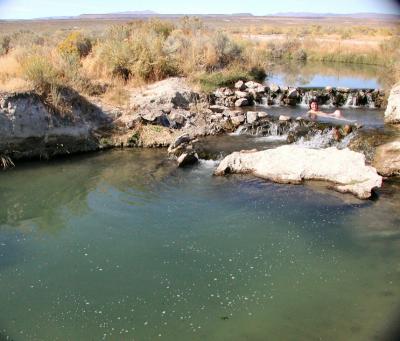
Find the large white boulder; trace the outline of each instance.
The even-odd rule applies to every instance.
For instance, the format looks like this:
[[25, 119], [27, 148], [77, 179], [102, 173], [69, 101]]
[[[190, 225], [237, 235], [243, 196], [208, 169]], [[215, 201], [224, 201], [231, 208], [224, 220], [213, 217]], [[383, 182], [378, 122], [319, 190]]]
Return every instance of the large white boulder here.
[[391, 90], [388, 100], [388, 103], [387, 107], [385, 111], [385, 122], [388, 123], [400, 123], [400, 83], [397, 83]]
[[379, 174], [386, 176], [400, 175], [400, 139], [378, 146], [375, 152], [374, 161], [373, 159], [373, 164], [376, 168]]
[[131, 91], [130, 102], [130, 108], [138, 108], [155, 107], [159, 109], [163, 108], [163, 107], [188, 109], [190, 104], [196, 101], [199, 95], [194, 90], [185, 78], [173, 77], [149, 85], [142, 89], [138, 88]]
[[371, 191], [375, 188], [381, 187], [382, 181], [382, 177], [378, 175], [374, 167], [365, 165], [365, 158], [363, 154], [346, 149], [340, 150], [335, 147], [324, 149], [312, 149], [294, 145], [287, 145], [276, 148], [262, 151], [238, 152], [234, 152], [223, 159], [214, 173], [216, 175], [223, 175], [229, 173], [249, 173], [259, 177], [281, 183], [299, 183], [304, 180], [324, 180], [333, 183], [336, 190], [343, 193], [349, 192], [362, 199], [368, 199], [371, 195]]

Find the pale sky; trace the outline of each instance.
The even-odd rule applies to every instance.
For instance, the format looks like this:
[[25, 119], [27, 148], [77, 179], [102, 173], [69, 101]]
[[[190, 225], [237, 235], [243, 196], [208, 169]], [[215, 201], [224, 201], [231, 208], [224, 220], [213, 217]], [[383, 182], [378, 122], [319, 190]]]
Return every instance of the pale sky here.
[[244, 12], [258, 15], [273, 14], [279, 12], [305, 12], [328, 13], [345, 13], [368, 12], [400, 14], [400, 1], [390, 0], [335, 0], [331, 1], [311, 0], [205, 0], [198, 1], [182, 0], [148, 0], [144, 1], [126, 0], [114, 0], [110, 1], [104, 0], [0, 0], [0, 19], [27, 19], [54, 16], [69, 16], [87, 13], [109, 13], [125, 11], [131, 11], [150, 10], [164, 14], [203, 14], [212, 13], [225, 14]]

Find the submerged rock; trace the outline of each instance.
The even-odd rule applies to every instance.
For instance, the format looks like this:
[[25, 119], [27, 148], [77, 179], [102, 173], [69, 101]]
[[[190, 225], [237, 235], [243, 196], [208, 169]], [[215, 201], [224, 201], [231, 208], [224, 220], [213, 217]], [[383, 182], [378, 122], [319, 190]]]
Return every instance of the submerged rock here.
[[288, 93], [288, 95], [287, 95], [289, 99], [297, 99], [299, 96], [298, 90], [295, 88], [289, 88]]
[[370, 197], [373, 189], [381, 186], [382, 182], [382, 177], [378, 175], [374, 167], [365, 165], [365, 158], [363, 154], [351, 151], [348, 149], [340, 150], [334, 147], [323, 149], [311, 149], [293, 145], [288, 145], [258, 152], [234, 152], [223, 159], [215, 171], [214, 175], [222, 175], [230, 173], [249, 173], [259, 177], [280, 183], [299, 183], [304, 180], [323, 180], [334, 183], [334, 189], [343, 193], [349, 192], [362, 199], [366, 199]]
[[180, 145], [189, 143], [191, 140], [190, 135], [185, 133], [177, 137], [170, 145], [167, 152], [172, 153], [174, 149], [180, 146]]
[[291, 119], [291, 117], [286, 115], [280, 115], [279, 117], [279, 121], [290, 121]]
[[180, 155], [177, 160], [178, 164], [178, 167], [183, 167], [197, 163], [199, 159], [197, 153], [194, 151], [188, 151], [190, 152], [186, 152]]
[[248, 106], [249, 104], [249, 102], [247, 98], [239, 98], [239, 99], [235, 101], [235, 106], [237, 107]]
[[386, 176], [400, 175], [400, 140], [397, 140], [381, 145], [376, 148], [375, 155], [373, 162], [374, 168], [375, 166], [379, 174]]
[[194, 164], [194, 163], [198, 162], [198, 156], [196, 152], [193, 147], [192, 142], [196, 142], [190, 136], [189, 134], [182, 134], [175, 139], [170, 145], [168, 149], [168, 153], [171, 158], [176, 160], [178, 164], [178, 167], [182, 167]]
[[247, 123], [251, 124], [255, 122], [258, 118], [258, 112], [250, 111], [248, 111], [246, 115], [247, 119]]
[[227, 111], [227, 107], [226, 106], [218, 105], [212, 105], [208, 108], [211, 108], [209, 109], [215, 113], [223, 113], [226, 109]]
[[245, 121], [245, 116], [243, 115], [239, 115], [237, 116], [233, 116], [230, 118], [232, 123], [234, 126], [235, 127], [236, 127], [244, 123]]
[[397, 83], [392, 89], [389, 96], [388, 101], [387, 107], [384, 116], [385, 114], [385, 122], [388, 123], [400, 123], [400, 83]]

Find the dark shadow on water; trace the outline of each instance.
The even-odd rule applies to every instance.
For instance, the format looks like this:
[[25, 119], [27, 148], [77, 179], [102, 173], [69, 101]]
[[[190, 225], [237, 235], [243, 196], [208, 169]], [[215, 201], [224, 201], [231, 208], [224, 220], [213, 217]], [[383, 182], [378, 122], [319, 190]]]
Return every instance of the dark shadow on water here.
[[389, 341], [396, 341], [400, 340], [400, 306], [399, 306], [392, 315], [389, 319], [389, 321], [386, 321], [386, 325], [383, 329], [382, 331], [377, 333], [375, 338], [376, 340]]

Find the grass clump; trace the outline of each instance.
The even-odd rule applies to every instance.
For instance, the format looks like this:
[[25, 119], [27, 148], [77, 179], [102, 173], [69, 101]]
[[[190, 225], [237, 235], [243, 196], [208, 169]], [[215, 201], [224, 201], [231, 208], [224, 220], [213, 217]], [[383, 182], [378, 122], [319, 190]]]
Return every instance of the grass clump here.
[[176, 64], [172, 57], [162, 49], [167, 38], [173, 30], [173, 25], [156, 20], [148, 22], [142, 22], [126, 25], [120, 25], [112, 27], [108, 33], [106, 41], [100, 43], [96, 50], [94, 58], [98, 69], [106, 71], [106, 77], [117, 78], [127, 81], [131, 78], [136, 78], [147, 81], [159, 80], [177, 74]]
[[25, 57], [22, 63], [23, 72], [28, 81], [32, 83], [35, 89], [42, 93], [48, 93], [52, 86], [56, 86], [58, 83], [58, 73], [54, 66], [49, 59], [39, 54], [33, 54]]
[[250, 70], [246, 70], [242, 68], [238, 67], [234, 67], [226, 70], [212, 72], [210, 73], [204, 72], [197, 74], [192, 79], [199, 84], [203, 92], [210, 92], [219, 87], [229, 86], [229, 87], [233, 86], [236, 81], [241, 80], [256, 80], [260, 81], [264, 79], [266, 75], [264, 69], [255, 68]]

